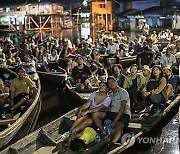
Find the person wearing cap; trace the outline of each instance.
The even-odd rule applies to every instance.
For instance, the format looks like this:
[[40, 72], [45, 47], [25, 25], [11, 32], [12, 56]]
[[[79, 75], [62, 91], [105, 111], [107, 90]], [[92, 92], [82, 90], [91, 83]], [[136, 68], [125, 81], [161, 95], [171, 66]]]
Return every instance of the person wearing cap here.
[[[171, 68], [168, 66], [169, 67], [165, 67], [164, 70], [164, 75], [166, 79], [168, 85], [169, 83], [171, 85], [174, 92], [174, 93], [178, 93], [178, 91], [180, 88], [180, 79], [178, 75], [173, 75]], [[168, 90], [170, 91], [172, 89]], [[167, 92], [169, 93], [171, 92]]]
[[175, 68], [176, 62], [176, 57], [172, 54], [171, 53], [172, 50], [169, 46], [166, 50], [166, 53], [165, 54], [161, 56], [160, 61], [161, 65], [163, 68], [169, 66], [171, 66], [169, 67], [173, 70]]
[[144, 65], [142, 69], [143, 76], [146, 78], [146, 84], [148, 82], [151, 75], [151, 70], [149, 66], [148, 65]]
[[[29, 103], [33, 101], [36, 95], [37, 91], [36, 87], [34, 83], [31, 79], [27, 77], [25, 73], [25, 69], [21, 67], [17, 69], [17, 73], [18, 77], [13, 80], [12, 81], [10, 87], [11, 93], [10, 97], [11, 103], [10, 101], [11, 112], [12, 117], [16, 112], [17, 109], [20, 110], [21, 106], [25, 104], [25, 106], [29, 105], [27, 104], [28, 100], [30, 101], [29, 102]], [[31, 96], [31, 100], [30, 100], [29, 100], [30, 97]]]

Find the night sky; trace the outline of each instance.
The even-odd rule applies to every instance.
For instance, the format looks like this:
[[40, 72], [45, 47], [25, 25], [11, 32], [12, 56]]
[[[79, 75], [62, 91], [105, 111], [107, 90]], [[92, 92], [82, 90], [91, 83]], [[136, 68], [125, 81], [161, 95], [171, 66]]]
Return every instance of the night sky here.
[[[4, 5], [19, 4], [27, 4], [25, 3], [29, 4], [28, 3], [38, 2], [38, 0], [0, 0], [0, 6]], [[41, 2], [56, 2], [61, 3], [67, 5], [71, 3], [72, 3], [72, 4], [81, 2], [84, 0], [41, 0]]]
[[[3, 6], [15, 4], [24, 4], [28, 3], [27, 4], [29, 3], [38, 2], [38, 0], [0, 0], [0, 6]], [[69, 5], [71, 3], [72, 5], [78, 3], [83, 2], [83, 0], [41, 0], [41, 2], [57, 2], [65, 5]], [[161, 2], [167, 4], [171, 3], [175, 5], [180, 5], [180, 0], [160, 0]], [[146, 0], [115, 0], [121, 2], [125, 1], [123, 2], [132, 1], [144, 1]], [[152, 0], [153, 2], [155, 0]], [[151, 1], [149, 0], [146, 1]]]

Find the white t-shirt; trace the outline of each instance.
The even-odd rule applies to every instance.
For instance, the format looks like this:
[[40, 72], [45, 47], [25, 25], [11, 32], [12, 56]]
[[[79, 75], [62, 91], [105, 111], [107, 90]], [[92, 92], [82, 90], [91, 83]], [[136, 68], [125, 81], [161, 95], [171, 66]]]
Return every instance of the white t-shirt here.
[[57, 56], [53, 56], [50, 54], [48, 58], [51, 62], [56, 61]]
[[171, 54], [170, 57], [168, 57], [164, 54], [165, 55], [162, 55], [160, 59], [160, 63], [164, 65], [164, 67], [168, 67], [169, 66], [170, 67], [174, 64], [176, 63], [176, 59], [174, 55]]
[[122, 101], [128, 101], [126, 102], [126, 106], [124, 112], [124, 113], [129, 115], [131, 116], [130, 104], [130, 100], [128, 92], [124, 89], [119, 87], [119, 90], [118, 91], [114, 96], [113, 92], [109, 92], [111, 93], [109, 94], [111, 98], [112, 102], [111, 100], [110, 110], [111, 112], [115, 112], [118, 113], [121, 107]]
[[109, 50], [109, 54], [115, 54], [119, 49], [119, 45], [115, 43], [112, 45], [108, 45], [107, 50]]
[[159, 48], [157, 47], [158, 46], [153, 44], [151, 49], [153, 53], [155, 53], [159, 52]]

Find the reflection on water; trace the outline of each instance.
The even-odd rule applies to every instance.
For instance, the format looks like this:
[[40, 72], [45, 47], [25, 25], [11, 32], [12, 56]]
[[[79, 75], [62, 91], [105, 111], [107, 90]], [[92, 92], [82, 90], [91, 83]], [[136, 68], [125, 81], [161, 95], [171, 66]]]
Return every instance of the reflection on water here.
[[82, 23], [81, 26], [81, 38], [83, 38], [87, 39], [90, 34], [90, 23]]
[[79, 39], [85, 38], [83, 39], [87, 39], [88, 37], [89, 34], [90, 36], [90, 23], [82, 23], [81, 25], [77, 26], [73, 27], [75, 28], [69, 29], [62, 29], [60, 32], [58, 37], [65, 38], [69, 38], [73, 43], [76, 39], [80, 38]]
[[[77, 38], [82, 39], [82, 38], [87, 39], [89, 34], [94, 41], [98, 38], [98, 37], [100, 33], [100, 32], [97, 27], [96, 29], [95, 27], [91, 28], [90, 23], [82, 23], [82, 24], [71, 29], [63, 29], [59, 32], [54, 34], [54, 36], [64, 38], [68, 38], [73, 42], [75, 42]], [[139, 33], [137, 32], [131, 31], [127, 31], [126, 33], [128, 37], [129, 35], [132, 39]], [[110, 33], [113, 34], [113, 32]]]

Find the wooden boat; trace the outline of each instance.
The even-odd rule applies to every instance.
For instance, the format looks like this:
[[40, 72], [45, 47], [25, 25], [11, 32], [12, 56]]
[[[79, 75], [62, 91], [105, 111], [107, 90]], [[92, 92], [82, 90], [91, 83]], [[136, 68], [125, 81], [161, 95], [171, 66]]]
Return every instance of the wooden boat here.
[[48, 113], [52, 113], [54, 115], [62, 114], [66, 113], [71, 110], [83, 104], [84, 104], [84, 102], [79, 95], [74, 91], [69, 88], [71, 87], [66, 87], [69, 85], [66, 83], [68, 77], [66, 72], [46, 72], [38, 71], [38, 74], [40, 78], [42, 85], [42, 89], [45, 88], [47, 92], [43, 93], [42, 92], [42, 96], [43, 104], [42, 103], [40, 118], [42, 118], [48, 114]]
[[[65, 114], [59, 118], [42, 127], [41, 128], [25, 137], [16, 143], [10, 146], [4, 150], [0, 152], [0, 154], [19, 154], [28, 153], [39, 154], [43, 153], [50, 154], [57, 144], [61, 142], [65, 139], [66, 133], [61, 133], [61, 129], [65, 124], [65, 119], [70, 118], [68, 119], [73, 120], [76, 118], [76, 114], [78, 109], [76, 108]], [[132, 115], [132, 117], [128, 126], [125, 132], [131, 135], [128, 139], [124, 141], [121, 145], [114, 149], [109, 151], [109, 150], [110, 149], [106, 148], [106, 145], [109, 141], [108, 137], [99, 142], [95, 142], [89, 145], [85, 152], [84, 153], [88, 154], [93, 153], [91, 154], [98, 153], [109, 153], [107, 154], [119, 153], [125, 150], [134, 144], [134, 142], [139, 139], [138, 138], [143, 136], [150, 131], [153, 127], [159, 123], [162, 118], [163, 118], [170, 112], [179, 105], [179, 103], [180, 95], [178, 95], [171, 100], [170, 100], [163, 106], [161, 106], [161, 112], [156, 112], [152, 114], [148, 115], [149, 114], [144, 114], [143, 113], [144, 119], [140, 113], [137, 119], [137, 115]]]
[[136, 63], [136, 60], [137, 56], [131, 56], [119, 58], [119, 60], [116, 58], [109, 58], [108, 55], [101, 55], [100, 61], [101, 61], [104, 66], [107, 67], [104, 65], [107, 65], [106, 62], [107, 64], [107, 60], [110, 64], [120, 64], [124, 67], [122, 68], [127, 68], [131, 66], [132, 64]]
[[65, 81], [63, 80], [67, 80], [67, 73], [55, 72], [51, 73], [53, 72], [47, 72], [37, 71], [40, 78], [41, 79], [48, 79], [50, 83], [51, 82], [55, 82], [56, 84]]
[[[7, 126], [9, 126], [8, 127], [1, 131], [0, 134], [0, 149], [2, 149], [7, 145], [9, 145], [15, 142], [33, 131], [34, 128], [37, 121], [41, 106], [40, 95], [41, 87], [39, 79], [38, 81], [38, 91], [36, 96], [32, 104], [31, 105], [24, 114], [16, 119], [0, 120], [0, 125]], [[13, 72], [9, 70], [10, 75]], [[3, 68], [0, 68], [1, 72]], [[6, 71], [8, 71], [7, 69]]]

